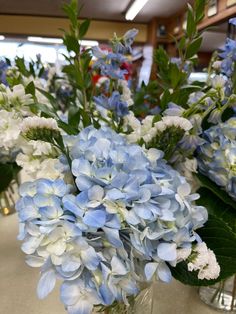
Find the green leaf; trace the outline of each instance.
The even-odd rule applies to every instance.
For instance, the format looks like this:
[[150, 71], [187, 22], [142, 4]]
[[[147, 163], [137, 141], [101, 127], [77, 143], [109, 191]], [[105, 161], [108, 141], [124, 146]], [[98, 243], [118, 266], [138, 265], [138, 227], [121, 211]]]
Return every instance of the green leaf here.
[[206, 188], [216, 195], [219, 198], [225, 203], [230, 206], [236, 210], [236, 202], [223, 190], [218, 186], [211, 180], [205, 176], [199, 173], [196, 175], [200, 182], [202, 187]]
[[77, 129], [64, 122], [61, 120], [57, 120], [57, 123], [60, 128], [64, 130], [67, 134], [72, 135], [77, 135], [79, 132], [77, 127]]
[[187, 25], [186, 30], [187, 36], [191, 38], [192, 37], [193, 37], [196, 31], [196, 24], [194, 19], [194, 15], [193, 8], [188, 3], [188, 8], [187, 21]]
[[63, 39], [64, 43], [64, 44], [67, 48], [67, 49], [69, 52], [72, 51], [76, 53], [77, 55], [80, 51], [80, 46], [77, 38], [71, 35], [67, 34], [65, 34]]
[[202, 37], [199, 37], [197, 38], [191, 42], [189, 46], [187, 47], [186, 52], [186, 58], [189, 59], [195, 55], [199, 50], [202, 42]]
[[209, 214], [213, 215], [218, 218], [223, 220], [233, 231], [235, 234], [236, 232], [236, 211], [229, 205], [224, 202], [208, 189], [206, 188], [201, 188], [197, 191], [200, 195], [200, 197], [196, 202], [197, 204], [203, 206], [207, 208]]
[[90, 20], [87, 19], [81, 23], [79, 27], [79, 38], [82, 39], [84, 37], [88, 30], [90, 25]]
[[205, 0], [195, 0], [194, 3], [194, 8], [196, 20], [197, 24], [198, 23], [204, 18], [205, 12], [205, 8], [207, 1]]
[[74, 106], [69, 108], [68, 117], [68, 124], [72, 126], [73, 127], [78, 129], [78, 125], [80, 121], [80, 109], [78, 107], [74, 107]]
[[58, 108], [58, 106], [56, 98], [53, 97], [52, 94], [49, 93], [42, 89], [38, 88], [36, 89], [39, 91], [47, 98], [54, 109], [55, 110], [59, 109]]
[[35, 103], [35, 104], [30, 105], [30, 108], [32, 112], [38, 112], [42, 113], [44, 117], [56, 118], [58, 116], [54, 113], [53, 113], [47, 105], [39, 103]]
[[185, 284], [199, 286], [208, 286], [225, 279], [231, 276], [236, 273], [236, 235], [222, 220], [210, 215], [208, 221], [204, 227], [200, 229], [198, 229], [198, 233], [210, 249], [214, 251], [218, 262], [221, 268], [220, 276], [215, 280], [198, 280], [196, 272], [190, 272], [187, 270], [187, 266], [186, 262], [181, 262], [175, 267], [171, 267], [171, 271], [173, 276], [178, 280]]
[[26, 94], [30, 94], [34, 96], [35, 96], [35, 86], [33, 81], [31, 81], [25, 88], [25, 90]]

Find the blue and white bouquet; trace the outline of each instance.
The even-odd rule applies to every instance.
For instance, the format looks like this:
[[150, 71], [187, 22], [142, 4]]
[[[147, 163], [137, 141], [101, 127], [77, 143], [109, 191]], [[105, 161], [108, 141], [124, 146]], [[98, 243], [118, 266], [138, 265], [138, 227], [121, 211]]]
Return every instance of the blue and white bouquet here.
[[[90, 314], [95, 306], [101, 311], [121, 304], [127, 305], [139, 294], [143, 282], [150, 282], [155, 279], [170, 283], [172, 275], [185, 283], [196, 285], [213, 283], [228, 274], [219, 250], [214, 255], [215, 244], [211, 239], [221, 244], [222, 235], [213, 233], [221, 222], [210, 219], [207, 224], [208, 214], [204, 204], [198, 205], [200, 194], [192, 193], [193, 187], [187, 174], [196, 171], [194, 152], [199, 144], [205, 143], [202, 134], [202, 121], [223, 103], [224, 109], [232, 103], [232, 97], [225, 98], [224, 85], [218, 86], [217, 79], [200, 92], [198, 87], [182, 87], [188, 77], [192, 61], [181, 60], [189, 65], [178, 69], [178, 64], [167, 61], [166, 67], [178, 72], [179, 84], [172, 94], [167, 87], [160, 98], [162, 109], [158, 115], [147, 116], [142, 122], [136, 118], [132, 110], [134, 100], [125, 78], [126, 70], [122, 69], [122, 64], [126, 58], [124, 54], [129, 53], [137, 31], [131, 30], [121, 37], [113, 37], [111, 51], [81, 49], [80, 42], [89, 27], [89, 21], [77, 22], [77, 2], [73, 0], [63, 8], [71, 19], [70, 31], [64, 33], [64, 43], [69, 51], [68, 64], [62, 68], [73, 91], [68, 115], [62, 117], [57, 110], [57, 99], [50, 93], [40, 90], [46, 100], [45, 104], [35, 101], [31, 108], [36, 109], [39, 115], [25, 118], [22, 123], [20, 134], [26, 141], [50, 145], [39, 153], [46, 163], [50, 158], [50, 171], [44, 172], [21, 185], [20, 190], [21, 197], [16, 206], [20, 223], [19, 239], [23, 241], [22, 249], [27, 255], [27, 263], [33, 267], [41, 267], [41, 277], [37, 288], [39, 298], [44, 298], [54, 287], [57, 279], [61, 280], [61, 299], [69, 314]], [[93, 55], [97, 58], [91, 70], [96, 70], [106, 77], [101, 92], [92, 85], [92, 74], [89, 66]], [[201, 19], [204, 7], [199, 0], [194, 15], [194, 25]], [[186, 100], [186, 106], [182, 107], [172, 101], [172, 97]], [[194, 34], [189, 34], [190, 40], [200, 40], [194, 29]], [[32, 96], [37, 100], [33, 81], [30, 86]], [[193, 58], [195, 51], [188, 51], [189, 59]], [[27, 159], [28, 153], [26, 149], [21, 156]], [[188, 171], [179, 173], [181, 167]], [[47, 148], [51, 152], [47, 157]], [[230, 257], [227, 250], [226, 258]]]

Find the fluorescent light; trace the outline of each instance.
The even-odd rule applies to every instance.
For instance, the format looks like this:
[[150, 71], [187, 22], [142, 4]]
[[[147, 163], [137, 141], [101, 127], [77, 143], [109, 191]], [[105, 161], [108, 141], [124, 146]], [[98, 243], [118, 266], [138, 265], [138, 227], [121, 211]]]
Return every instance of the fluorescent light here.
[[33, 42], [47, 43], [56, 44], [62, 44], [63, 42], [64, 41], [60, 38], [53, 38], [39, 37], [29, 36], [27, 39], [28, 41]]
[[142, 9], [148, 1], [149, 0], [135, 0], [127, 11], [125, 16], [126, 20], [133, 20], [136, 16]]
[[1, 35], [0, 36], [0, 40], [4, 40], [5, 38], [5, 36]]
[[98, 41], [88, 40], [82, 40], [81, 42], [80, 40], [80, 45], [83, 46], [91, 46], [89, 47], [98, 46], [99, 45]]

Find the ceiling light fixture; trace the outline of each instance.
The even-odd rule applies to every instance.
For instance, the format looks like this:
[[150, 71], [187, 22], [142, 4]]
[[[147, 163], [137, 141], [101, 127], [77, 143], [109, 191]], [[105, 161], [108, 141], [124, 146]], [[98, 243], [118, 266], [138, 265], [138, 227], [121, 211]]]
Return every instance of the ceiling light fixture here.
[[4, 40], [5, 38], [5, 36], [1, 35], [0, 36], [0, 40]]
[[60, 38], [53, 38], [39, 37], [29, 36], [27, 39], [28, 41], [33, 42], [47, 43], [50, 44], [62, 44], [63, 42], [64, 41]]
[[88, 40], [81, 40], [80, 43], [81, 46], [90, 46], [88, 47], [98, 46], [99, 45], [98, 41]]
[[142, 9], [148, 1], [149, 0], [135, 0], [131, 5], [127, 11], [125, 15], [126, 20], [133, 20], [136, 16]]

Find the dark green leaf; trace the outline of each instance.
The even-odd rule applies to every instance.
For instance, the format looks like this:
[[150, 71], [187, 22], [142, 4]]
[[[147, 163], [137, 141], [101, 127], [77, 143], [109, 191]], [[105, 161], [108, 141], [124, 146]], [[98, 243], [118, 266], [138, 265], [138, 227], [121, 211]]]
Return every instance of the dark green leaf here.
[[199, 37], [197, 38], [191, 42], [186, 51], [186, 58], [189, 59], [194, 56], [198, 52], [202, 42], [202, 37]]
[[191, 5], [188, 4], [188, 8], [187, 21], [187, 25], [186, 30], [187, 36], [191, 38], [192, 37], [193, 37], [196, 31], [196, 24], [194, 18], [194, 13], [192, 8]]
[[71, 35], [67, 34], [65, 34], [63, 39], [64, 43], [64, 44], [69, 52], [72, 51], [76, 53], [77, 55], [80, 51], [80, 46], [77, 38]]
[[35, 96], [35, 86], [33, 81], [31, 81], [25, 88], [25, 90], [26, 94], [30, 94], [34, 96]]
[[223, 190], [218, 186], [211, 180], [205, 176], [199, 173], [196, 175], [200, 182], [202, 187], [206, 188], [216, 195], [219, 198], [225, 203], [227, 204], [236, 210], [236, 202]]
[[79, 38], [82, 39], [84, 37], [88, 30], [90, 25], [90, 20], [87, 19], [81, 23], [79, 27]]
[[197, 191], [200, 195], [200, 197], [197, 201], [197, 204], [203, 206], [207, 208], [209, 214], [213, 215], [218, 218], [221, 219], [236, 233], [236, 211], [229, 205], [225, 203], [212, 192], [209, 189], [205, 188], [201, 188]]
[[78, 129], [78, 125], [80, 121], [80, 111], [78, 107], [71, 107], [69, 108], [68, 117], [68, 124], [73, 127]]

